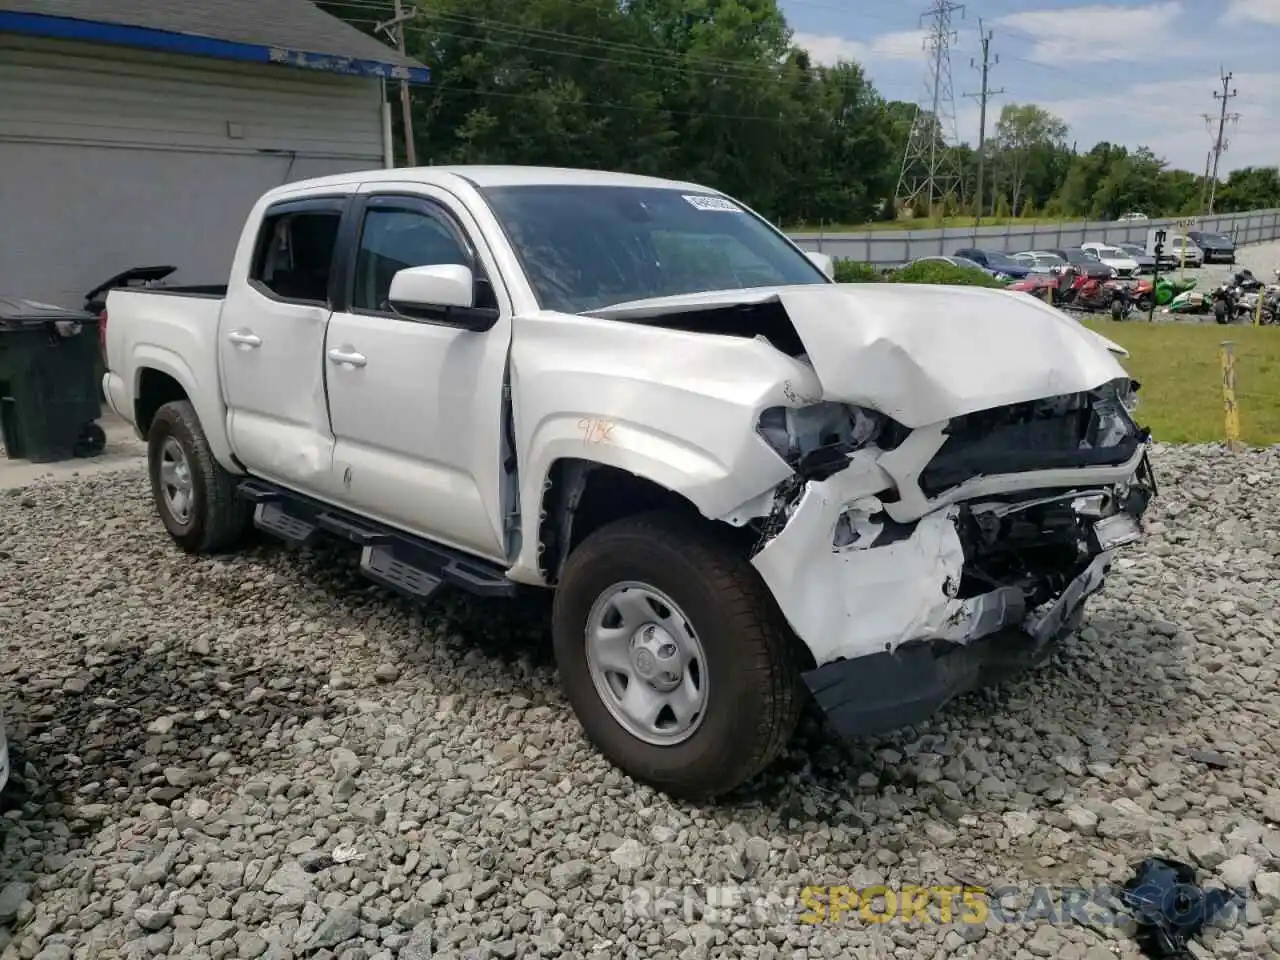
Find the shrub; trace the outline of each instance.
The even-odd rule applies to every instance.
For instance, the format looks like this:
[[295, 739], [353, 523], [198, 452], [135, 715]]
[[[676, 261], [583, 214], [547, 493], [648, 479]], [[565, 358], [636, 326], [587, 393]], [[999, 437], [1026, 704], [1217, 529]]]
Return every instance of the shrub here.
[[846, 259], [837, 259], [834, 264], [834, 278], [838, 283], [877, 282], [883, 279], [881, 272], [872, 264]]
[[915, 263], [894, 272], [887, 277], [890, 282], [907, 283], [960, 285], [996, 288], [1004, 288], [1006, 284], [977, 269], [957, 266], [941, 261], [928, 261]]

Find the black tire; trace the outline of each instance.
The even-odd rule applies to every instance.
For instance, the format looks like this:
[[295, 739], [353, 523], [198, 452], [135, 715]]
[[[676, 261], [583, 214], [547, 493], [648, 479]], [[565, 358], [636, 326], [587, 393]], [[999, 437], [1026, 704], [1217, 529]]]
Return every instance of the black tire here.
[[[563, 689], [590, 741], [610, 761], [633, 778], [681, 799], [704, 800], [729, 792], [763, 770], [792, 737], [803, 702], [795, 638], [761, 579], [739, 550], [697, 520], [660, 512], [622, 519], [593, 532], [568, 558], [560, 579], [553, 608], [553, 643]], [[613, 585], [636, 580], [664, 593], [681, 609], [700, 641], [707, 664], [707, 700], [700, 725], [684, 742], [656, 746], [638, 738], [617, 721], [597, 691], [587, 660], [585, 632], [592, 605]]]
[[[148, 431], [149, 473], [156, 507], [161, 519], [174, 541], [186, 552], [194, 554], [218, 553], [232, 549], [242, 542], [251, 525], [252, 505], [237, 496], [236, 489], [239, 481], [218, 464], [211, 451], [205, 434], [192, 405], [187, 400], [166, 403], [157, 412]], [[190, 468], [192, 504], [189, 517], [184, 521], [171, 511], [162, 492], [160, 477], [161, 455], [166, 441], [171, 437], [176, 440], [186, 457]]]
[[1146, 296], [1142, 296], [1137, 300], [1136, 307], [1139, 312], [1145, 314], [1150, 312], [1154, 305], [1154, 301], [1152, 297]]

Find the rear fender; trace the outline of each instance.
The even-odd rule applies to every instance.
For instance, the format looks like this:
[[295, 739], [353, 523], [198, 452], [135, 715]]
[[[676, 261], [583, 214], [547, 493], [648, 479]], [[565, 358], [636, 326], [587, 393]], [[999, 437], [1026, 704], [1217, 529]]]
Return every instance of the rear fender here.
[[234, 473], [240, 472], [236, 467], [226, 428], [226, 411], [219, 395], [212, 396], [199, 388], [197, 379], [187, 362], [176, 352], [157, 345], [144, 343], [135, 345], [132, 360], [134, 379], [132, 386], [132, 396], [135, 402], [140, 395], [143, 373], [148, 369], [170, 376], [180, 385], [194, 409], [206, 436], [212, 454], [223, 467]]

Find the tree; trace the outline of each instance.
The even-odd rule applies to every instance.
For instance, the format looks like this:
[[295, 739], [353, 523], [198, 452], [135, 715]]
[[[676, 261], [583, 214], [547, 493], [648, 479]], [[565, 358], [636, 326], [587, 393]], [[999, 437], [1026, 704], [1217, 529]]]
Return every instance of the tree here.
[[1225, 184], [1218, 187], [1215, 200], [1215, 208], [1224, 212], [1232, 212], [1280, 207], [1280, 170], [1274, 167], [1264, 168], [1249, 167], [1232, 171]]
[[1064, 121], [1034, 104], [1006, 104], [1002, 109], [996, 128], [996, 141], [1002, 156], [1002, 164], [1012, 196], [1012, 211], [1018, 213], [1023, 190], [1036, 148], [1063, 149], [1068, 128]]
[[[970, 145], [945, 143], [938, 123], [912, 103], [883, 99], [856, 61], [821, 66], [797, 45], [775, 0], [527, 0], [415, 0], [420, 15], [405, 25], [408, 53], [432, 67], [432, 83], [413, 89], [418, 155], [426, 162], [539, 164], [612, 169], [698, 181], [733, 194], [774, 220], [790, 224], [855, 223], [912, 213], [899, 210], [894, 192], [913, 123], [920, 122], [959, 179], [959, 188], [932, 211], [922, 202], [918, 215], [974, 210], [977, 157]], [[1067, 146], [1066, 123], [1032, 103], [1004, 107], [986, 156], [998, 217], [1042, 211], [1051, 216], [1098, 218], [1140, 209], [1152, 216], [1199, 212], [1203, 182], [1195, 172], [1174, 170], [1148, 150], [1101, 143], [1082, 155]], [[1280, 169], [1269, 167], [1234, 171], [1218, 189], [1218, 209], [1229, 211], [1280, 206]], [[391, 12], [390, 0], [379, 11], [372, 0], [316, 0], [322, 7], [367, 33]]]

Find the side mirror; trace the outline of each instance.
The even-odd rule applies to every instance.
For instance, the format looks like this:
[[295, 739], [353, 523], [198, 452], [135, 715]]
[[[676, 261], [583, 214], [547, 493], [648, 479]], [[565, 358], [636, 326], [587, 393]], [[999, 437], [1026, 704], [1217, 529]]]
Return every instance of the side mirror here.
[[393, 276], [388, 296], [388, 302], [393, 311], [407, 319], [448, 324], [479, 332], [489, 329], [497, 321], [499, 314], [496, 308], [475, 306], [476, 292], [476, 280], [471, 270], [465, 266], [453, 264], [437, 264], [402, 269]]
[[819, 268], [828, 279], [834, 279], [834, 262], [832, 258], [824, 253], [816, 252], [806, 252], [806, 256], [813, 264]]

